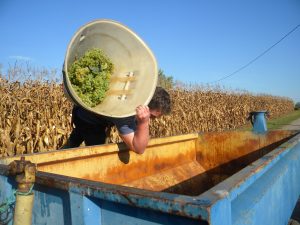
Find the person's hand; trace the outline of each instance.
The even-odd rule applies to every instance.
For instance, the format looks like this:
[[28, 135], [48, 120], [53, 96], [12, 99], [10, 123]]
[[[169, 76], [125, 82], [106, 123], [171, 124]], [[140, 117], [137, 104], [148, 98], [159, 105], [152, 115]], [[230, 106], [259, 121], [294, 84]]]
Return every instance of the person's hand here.
[[143, 106], [141, 105], [136, 108], [136, 118], [138, 123], [140, 124], [144, 123], [148, 123], [150, 118], [150, 111], [148, 106]]

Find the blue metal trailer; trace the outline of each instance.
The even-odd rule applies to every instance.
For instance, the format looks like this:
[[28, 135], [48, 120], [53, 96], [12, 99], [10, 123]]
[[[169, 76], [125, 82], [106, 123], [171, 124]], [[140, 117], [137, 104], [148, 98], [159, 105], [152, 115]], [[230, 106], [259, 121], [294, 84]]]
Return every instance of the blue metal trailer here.
[[[33, 191], [35, 196], [32, 221], [33, 225], [49, 224], [66, 225], [97, 224], [101, 225], [112, 224], [122, 225], [141, 224], [179, 224], [244, 225], [248, 224], [263, 225], [287, 225], [300, 193], [300, 133], [291, 131], [270, 131], [263, 134], [257, 134], [245, 131], [229, 131], [223, 132], [196, 134], [191, 134], [151, 140], [144, 154], [140, 155], [126, 149], [121, 145], [112, 144], [99, 146], [85, 147], [27, 155], [24, 158], [36, 164], [38, 170]], [[16, 185], [15, 179], [7, 174], [8, 164], [21, 157], [0, 158], [0, 203], [5, 202], [7, 198], [11, 196]]]

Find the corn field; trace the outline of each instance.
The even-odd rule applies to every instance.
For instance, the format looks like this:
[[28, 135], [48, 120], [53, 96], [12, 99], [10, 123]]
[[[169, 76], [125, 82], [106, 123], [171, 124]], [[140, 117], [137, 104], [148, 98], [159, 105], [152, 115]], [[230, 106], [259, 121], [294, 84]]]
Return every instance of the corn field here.
[[153, 137], [168, 136], [196, 132], [222, 131], [236, 129], [246, 124], [251, 124], [249, 120], [247, 120], [251, 111], [260, 111], [267, 110], [270, 114], [269, 118], [271, 119], [281, 116], [290, 112], [294, 109], [292, 100], [285, 98], [267, 95], [258, 95], [258, 96], [245, 92], [232, 92], [215, 88], [206, 89], [201, 87], [194, 90], [186, 88], [181, 88], [169, 91], [171, 95], [173, 104], [173, 110], [171, 116], [166, 116], [160, 119], [153, 121], [151, 125], [151, 133]]
[[[72, 129], [71, 124], [71, 113], [72, 105], [65, 97], [62, 89], [62, 85], [55, 82], [50, 82], [34, 80], [28, 80], [21, 83], [17, 81], [9, 81], [0, 77], [0, 156], [10, 156], [28, 153], [41, 152], [58, 149], [62, 147], [66, 141]], [[249, 122], [247, 119], [249, 112], [257, 110], [268, 110], [272, 118], [288, 113], [294, 109], [294, 105], [292, 100], [285, 98], [273, 96], [263, 95], [256, 96], [245, 92], [234, 92], [212, 88], [207, 89], [199, 87], [193, 88], [179, 87], [169, 90], [172, 100], [173, 110], [171, 114], [151, 121], [150, 130], [151, 137], [160, 137], [195, 132], [218, 131], [235, 129]], [[111, 131], [110, 142], [116, 142], [121, 141], [115, 128], [114, 127]]]

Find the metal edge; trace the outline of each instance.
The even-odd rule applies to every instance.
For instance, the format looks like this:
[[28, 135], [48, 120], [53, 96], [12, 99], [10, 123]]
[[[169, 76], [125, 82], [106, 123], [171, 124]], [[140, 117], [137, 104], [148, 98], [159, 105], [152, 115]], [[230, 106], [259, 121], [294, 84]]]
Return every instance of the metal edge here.
[[152, 210], [195, 219], [199, 219], [207, 221], [208, 215], [207, 207], [211, 204], [208, 201], [200, 200], [196, 197], [187, 196], [168, 193], [157, 192], [140, 189], [105, 183], [85, 180], [71, 177], [43, 172], [37, 172], [36, 177], [36, 183], [40, 185], [56, 188], [74, 193], [119, 203]]
[[[45, 163], [60, 160], [64, 160], [75, 159], [86, 156], [91, 157], [98, 155], [107, 154], [111, 154], [122, 151], [130, 151], [127, 147], [119, 144], [104, 144], [106, 145], [91, 146], [74, 148], [44, 152], [36, 153], [26, 154], [15, 156], [10, 157], [0, 158], [0, 164], [6, 164], [6, 165], [15, 160], [19, 160], [21, 156], [24, 156], [26, 159], [38, 164], [41, 163]], [[190, 134], [174, 136], [159, 138], [150, 139], [149, 143], [146, 149], [151, 148], [162, 145], [170, 143], [176, 143], [195, 139], [195, 142], [198, 137], [198, 133], [192, 133]], [[47, 156], [51, 154], [51, 158]], [[36, 157], [36, 160], [32, 159]]]
[[[291, 139], [285, 142], [273, 150], [269, 153], [255, 161], [249, 165], [227, 179], [223, 181], [207, 191], [198, 196], [200, 200], [201, 199], [209, 199], [212, 205], [221, 200], [225, 198], [233, 199], [241, 193], [266, 172], [275, 164], [295, 146], [300, 143], [300, 132], [296, 132], [292, 135], [293, 137]], [[255, 179], [252, 178], [255, 176]]]

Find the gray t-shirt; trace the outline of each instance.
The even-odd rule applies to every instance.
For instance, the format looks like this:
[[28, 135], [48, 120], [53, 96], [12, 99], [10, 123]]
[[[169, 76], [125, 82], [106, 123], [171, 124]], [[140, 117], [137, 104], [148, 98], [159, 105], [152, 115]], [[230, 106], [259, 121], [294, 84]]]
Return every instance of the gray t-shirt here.
[[105, 128], [105, 127], [115, 125], [121, 135], [125, 135], [136, 131], [136, 123], [135, 116], [133, 116], [122, 118], [114, 118], [101, 116], [88, 111], [80, 107], [76, 107], [76, 109], [72, 111], [77, 115], [74, 115], [78, 117], [85, 122], [93, 125]]

